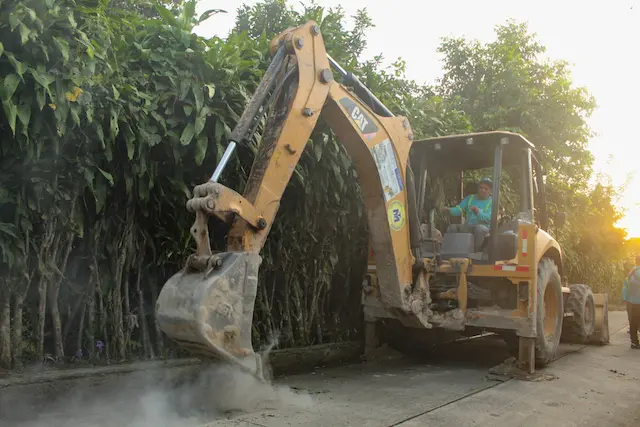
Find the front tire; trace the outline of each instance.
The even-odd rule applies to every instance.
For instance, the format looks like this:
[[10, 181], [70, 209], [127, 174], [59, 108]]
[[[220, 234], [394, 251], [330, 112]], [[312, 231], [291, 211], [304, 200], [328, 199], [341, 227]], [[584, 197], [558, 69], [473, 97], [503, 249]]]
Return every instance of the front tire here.
[[537, 297], [538, 301], [537, 306], [537, 336], [535, 344], [535, 353], [536, 365], [542, 367], [551, 362], [556, 354], [562, 332], [564, 312], [561, 279], [554, 261], [548, 258], [543, 258], [538, 265], [538, 279], [537, 284], [538, 292]]

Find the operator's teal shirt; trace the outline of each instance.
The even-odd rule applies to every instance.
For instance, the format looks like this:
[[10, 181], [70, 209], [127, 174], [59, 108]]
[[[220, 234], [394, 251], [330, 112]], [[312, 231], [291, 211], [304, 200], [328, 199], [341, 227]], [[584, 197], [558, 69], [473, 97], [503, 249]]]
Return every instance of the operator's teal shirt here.
[[[462, 212], [465, 212], [466, 223], [472, 225], [480, 224], [489, 227], [490, 229], [492, 204], [492, 197], [490, 196], [484, 200], [479, 200], [475, 194], [473, 194], [466, 197], [456, 206], [449, 209], [452, 216], [461, 216]], [[477, 215], [469, 209], [473, 206], [476, 206], [479, 210]]]

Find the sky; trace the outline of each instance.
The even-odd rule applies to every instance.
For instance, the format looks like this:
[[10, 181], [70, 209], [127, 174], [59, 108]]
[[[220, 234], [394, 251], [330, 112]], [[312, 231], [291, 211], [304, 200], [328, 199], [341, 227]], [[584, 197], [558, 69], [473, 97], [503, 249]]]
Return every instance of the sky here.
[[[623, 190], [615, 203], [626, 215], [617, 225], [628, 230], [629, 237], [640, 237], [640, 136], [634, 129], [640, 118], [640, 0], [577, 1], [573, 0], [540, 0], [536, 2], [496, 0], [473, 1], [467, 0], [448, 1], [396, 0], [389, 2], [378, 0], [343, 0], [342, 6], [348, 16], [365, 7], [375, 26], [368, 34], [364, 60], [382, 52], [388, 64], [401, 56], [407, 63], [407, 76], [421, 83], [431, 83], [443, 74], [440, 55], [436, 51], [442, 36], [459, 36], [489, 42], [495, 38], [494, 27], [512, 18], [519, 22], [527, 22], [530, 30], [547, 49], [546, 54], [549, 58], [567, 60], [572, 66], [574, 84], [586, 87], [599, 105], [588, 122], [597, 135], [590, 140], [589, 147], [595, 158], [593, 182], [598, 175]], [[227, 13], [214, 16], [200, 25], [196, 30], [199, 35], [225, 37], [234, 25], [237, 9], [243, 4], [254, 5], [256, 0], [200, 0], [197, 10], [201, 12], [214, 8], [226, 9]], [[340, 5], [341, 1], [327, 0], [315, 0], [318, 5], [333, 7]], [[288, 1], [296, 9], [299, 1]]]

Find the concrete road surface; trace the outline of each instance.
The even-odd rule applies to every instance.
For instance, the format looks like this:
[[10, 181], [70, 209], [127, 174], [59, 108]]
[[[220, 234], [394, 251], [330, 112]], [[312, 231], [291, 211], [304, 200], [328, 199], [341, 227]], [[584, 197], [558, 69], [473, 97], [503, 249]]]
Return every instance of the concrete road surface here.
[[[4, 422], [0, 413], [0, 425], [27, 427], [123, 427], [314, 426], [431, 427], [488, 426], [493, 427], [640, 426], [640, 351], [630, 349], [625, 312], [611, 312], [610, 316], [611, 344], [603, 347], [593, 346], [562, 345], [557, 359], [537, 377], [541, 381], [524, 381], [489, 375], [489, 369], [509, 357], [501, 339], [490, 337], [447, 345], [421, 360], [398, 359], [360, 364], [330, 369], [321, 369], [309, 374], [279, 378], [272, 389], [257, 384], [247, 378], [233, 377], [217, 372], [201, 372], [199, 383], [177, 388], [162, 379], [131, 375], [118, 381], [99, 393], [79, 389], [74, 396], [63, 396], [50, 408], [15, 409], [22, 414], [21, 421]], [[235, 412], [221, 411], [236, 408]]]
[[625, 312], [612, 312], [610, 316], [611, 344], [603, 347], [562, 345], [557, 360], [543, 370], [544, 380], [537, 382], [488, 378], [488, 368], [502, 362], [506, 356], [499, 342], [489, 338], [456, 344], [430, 361], [416, 362], [399, 361], [351, 366], [282, 379], [281, 383], [295, 388], [300, 395], [308, 394], [312, 401], [311, 405], [300, 400], [282, 408], [241, 415], [207, 424], [207, 426], [374, 426], [432, 427], [473, 426], [508, 427], [577, 426], [640, 426], [640, 351], [630, 349]]

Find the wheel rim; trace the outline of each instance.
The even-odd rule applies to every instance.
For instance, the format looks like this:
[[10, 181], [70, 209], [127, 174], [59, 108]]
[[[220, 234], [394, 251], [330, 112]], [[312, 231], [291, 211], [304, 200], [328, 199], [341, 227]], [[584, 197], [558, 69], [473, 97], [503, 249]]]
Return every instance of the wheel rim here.
[[553, 286], [547, 286], [544, 293], [544, 328], [544, 332], [545, 338], [548, 338], [556, 333], [557, 322], [557, 318], [559, 309], [558, 304]]

